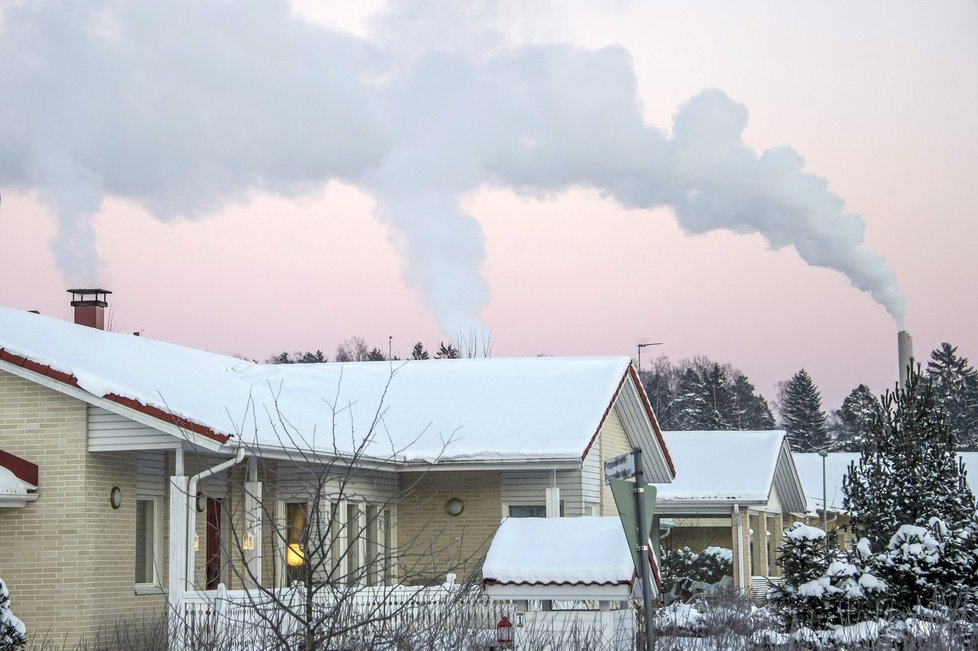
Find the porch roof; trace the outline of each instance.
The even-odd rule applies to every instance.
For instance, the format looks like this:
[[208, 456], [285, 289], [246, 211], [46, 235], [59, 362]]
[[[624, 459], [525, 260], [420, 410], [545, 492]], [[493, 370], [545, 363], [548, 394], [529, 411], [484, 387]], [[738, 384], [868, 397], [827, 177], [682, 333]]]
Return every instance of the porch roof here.
[[537, 585], [613, 585], [630, 584], [635, 574], [632, 558], [620, 520], [615, 517], [580, 517], [576, 518], [508, 518], [502, 523], [494, 536], [484, 563], [482, 573], [487, 584]]
[[[258, 364], [241, 359], [124, 334], [106, 332], [31, 313], [0, 307], [0, 367], [46, 376], [54, 387], [65, 386], [98, 400], [101, 406], [132, 409], [213, 444], [244, 445], [270, 450], [309, 450], [324, 454], [355, 455], [398, 462], [439, 461], [580, 460], [623, 385], [635, 383], [627, 357], [510, 358], [278, 365]], [[662, 468], [670, 469], [664, 445], [658, 445]]]
[[784, 430], [767, 431], [684, 431], [664, 432], [663, 436], [677, 467], [677, 475], [671, 484], [657, 487], [657, 512], [692, 512], [712, 506], [726, 508], [733, 504], [767, 506], [774, 491], [780, 502], [779, 507], [786, 512], [805, 512], [806, 504], [803, 488], [793, 461]]
[[0, 507], [22, 507], [29, 501], [37, 500], [38, 467], [20, 458], [0, 450]]

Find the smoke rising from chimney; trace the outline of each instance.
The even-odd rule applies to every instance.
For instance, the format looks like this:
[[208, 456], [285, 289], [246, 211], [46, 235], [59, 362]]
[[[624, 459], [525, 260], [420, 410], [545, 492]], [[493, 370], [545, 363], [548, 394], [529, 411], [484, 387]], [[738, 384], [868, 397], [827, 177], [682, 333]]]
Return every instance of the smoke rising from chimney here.
[[[864, 224], [820, 178], [803, 171], [804, 159], [790, 147], [755, 152], [742, 142], [748, 110], [718, 90], [706, 90], [679, 107], [669, 134], [643, 121], [630, 54], [620, 46], [588, 51], [561, 44], [499, 46], [468, 52], [465, 38], [409, 53], [387, 43], [419, 43], [418, 39], [363, 39], [303, 22], [284, 1], [219, 2], [180, 0], [171, 3], [33, 2], [7, 8], [0, 29], [0, 78], [4, 79], [4, 99], [0, 106], [0, 186], [34, 190], [59, 216], [59, 232], [51, 248], [64, 275], [76, 282], [94, 282], [99, 271], [92, 220], [106, 195], [134, 201], [165, 222], [179, 216], [202, 218], [256, 190], [287, 196], [303, 196], [335, 178], [369, 191], [406, 262], [405, 281], [418, 290], [446, 333], [466, 332], [478, 324], [491, 293], [482, 271], [485, 253], [480, 225], [460, 208], [460, 199], [484, 185], [501, 186], [526, 195], [554, 194], [576, 186], [593, 187], [628, 208], [670, 207], [687, 234], [718, 230], [762, 234], [772, 249], [792, 246], [808, 264], [834, 269], [882, 304], [902, 328], [904, 300], [884, 259], [864, 246]], [[395, 3], [399, 26], [433, 22], [403, 20], [406, 14], [438, 11], [426, 3]]]

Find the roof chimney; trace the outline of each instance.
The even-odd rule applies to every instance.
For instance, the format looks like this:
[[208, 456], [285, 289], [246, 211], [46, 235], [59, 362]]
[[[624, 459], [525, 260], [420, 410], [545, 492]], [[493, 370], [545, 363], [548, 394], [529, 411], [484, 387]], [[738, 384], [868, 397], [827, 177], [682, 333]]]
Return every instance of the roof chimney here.
[[70, 305], [74, 308], [74, 323], [80, 325], [96, 328], [101, 330], [105, 329], [104, 313], [107, 306], [107, 295], [113, 292], [103, 289], [72, 289], [66, 290], [73, 295]]

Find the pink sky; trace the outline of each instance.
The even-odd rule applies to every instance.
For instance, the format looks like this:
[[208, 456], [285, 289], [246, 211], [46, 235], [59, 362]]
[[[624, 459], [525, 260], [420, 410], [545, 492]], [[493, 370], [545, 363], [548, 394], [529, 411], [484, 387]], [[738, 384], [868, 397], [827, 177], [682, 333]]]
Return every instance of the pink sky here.
[[[745, 139], [756, 150], [787, 144], [806, 157], [806, 170], [828, 179], [830, 189], [866, 221], [866, 243], [892, 267], [907, 301], [907, 321], [919, 359], [945, 340], [978, 363], [978, 266], [974, 254], [978, 222], [978, 4], [963, 2], [917, 7], [912, 3], [822, 3], [804, 8], [763, 2], [719, 10], [717, 4], [670, 3], [652, 8], [625, 2], [606, 12], [561, 12], [544, 2], [532, 16], [504, 1], [497, 26], [515, 41], [568, 41], [590, 49], [618, 42], [632, 55], [646, 121], [667, 130], [678, 105], [704, 88], [718, 87], [751, 111]], [[638, 337], [666, 343], [643, 353], [679, 359], [700, 353], [742, 369], [768, 399], [775, 397], [775, 384], [805, 366], [822, 389], [824, 406], [835, 409], [849, 390], [861, 381], [882, 392], [896, 377], [896, 327], [884, 309], [834, 271], [808, 267], [790, 247], [772, 253], [760, 236], [722, 232], [684, 236], [668, 210], [627, 210], [587, 189], [530, 200], [503, 189], [483, 187], [463, 202], [483, 230], [491, 300], [481, 316], [491, 328], [494, 356], [634, 354]], [[405, 357], [418, 339], [431, 348], [445, 337], [413, 288], [404, 285], [404, 259], [373, 215], [373, 198], [352, 186], [333, 181], [299, 201], [258, 193], [200, 219], [161, 223], [136, 204], [108, 197], [96, 218], [97, 251], [104, 264], [103, 285], [112, 290], [112, 323], [117, 329], [190, 346], [262, 359], [282, 350], [322, 349], [331, 358], [338, 341], [355, 334], [384, 349], [391, 335], [395, 353]], [[0, 304], [68, 318], [68, 296], [48, 245], [56, 230], [55, 218], [31, 191], [4, 189], [0, 217]], [[312, 17], [336, 27], [369, 33], [370, 18], [325, 6]]]

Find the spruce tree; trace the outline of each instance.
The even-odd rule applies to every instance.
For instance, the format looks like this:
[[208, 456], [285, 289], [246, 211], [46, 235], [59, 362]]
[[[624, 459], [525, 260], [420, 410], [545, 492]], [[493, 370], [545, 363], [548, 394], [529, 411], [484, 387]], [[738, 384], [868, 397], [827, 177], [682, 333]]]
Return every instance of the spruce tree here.
[[642, 382], [657, 420], [662, 429], [668, 431], [679, 429], [674, 425], [673, 410], [675, 397], [674, 382], [675, 371], [667, 357], [661, 356], [655, 360], [650, 371], [641, 371]]
[[948, 426], [959, 450], [978, 450], [978, 372], [972, 367], [967, 358], [957, 355], [957, 348], [946, 342], [931, 353], [931, 358], [927, 365], [927, 376], [933, 387], [935, 402], [944, 412], [948, 422]]
[[10, 607], [10, 599], [9, 592], [4, 581], [0, 578], [0, 651], [20, 651], [26, 647], [26, 630], [22, 621], [13, 614]]
[[706, 389], [702, 380], [694, 368], [687, 368], [680, 378], [673, 406], [673, 422], [677, 430], [692, 431], [717, 429], [715, 415], [707, 400]]
[[952, 435], [942, 412], [938, 409], [930, 383], [921, 381], [919, 369], [911, 372], [905, 386], [883, 396], [880, 410], [876, 415], [868, 444], [862, 451], [859, 462], [850, 466], [844, 481], [844, 503], [857, 536], [868, 538], [875, 549], [884, 549], [901, 525], [929, 526], [931, 518], [937, 517], [951, 529], [958, 530], [974, 522], [975, 498], [967, 483], [964, 466], [957, 456]]
[[727, 376], [719, 364], [714, 363], [703, 371], [701, 377], [701, 383], [703, 388], [706, 412], [703, 414], [705, 423], [703, 430], [724, 430], [732, 428], [733, 400], [732, 390], [729, 384]]
[[860, 384], [847, 395], [836, 415], [838, 423], [832, 439], [831, 449], [835, 451], [860, 451], [870, 442], [871, 434], [877, 415], [880, 410], [880, 401], [872, 391], [865, 384]]
[[414, 346], [412, 350], [412, 360], [425, 360], [429, 359], [429, 353], [425, 349], [422, 343], [419, 340]]
[[743, 374], [737, 372], [732, 389], [732, 405], [731, 426], [738, 430], [767, 430], [774, 429], [775, 422], [766, 401], [761, 395], [757, 394], [755, 388]]
[[826, 417], [821, 405], [820, 393], [806, 370], [802, 369], [785, 384], [782, 398], [781, 413], [784, 426], [793, 450], [800, 452], [815, 452], [827, 444]]

